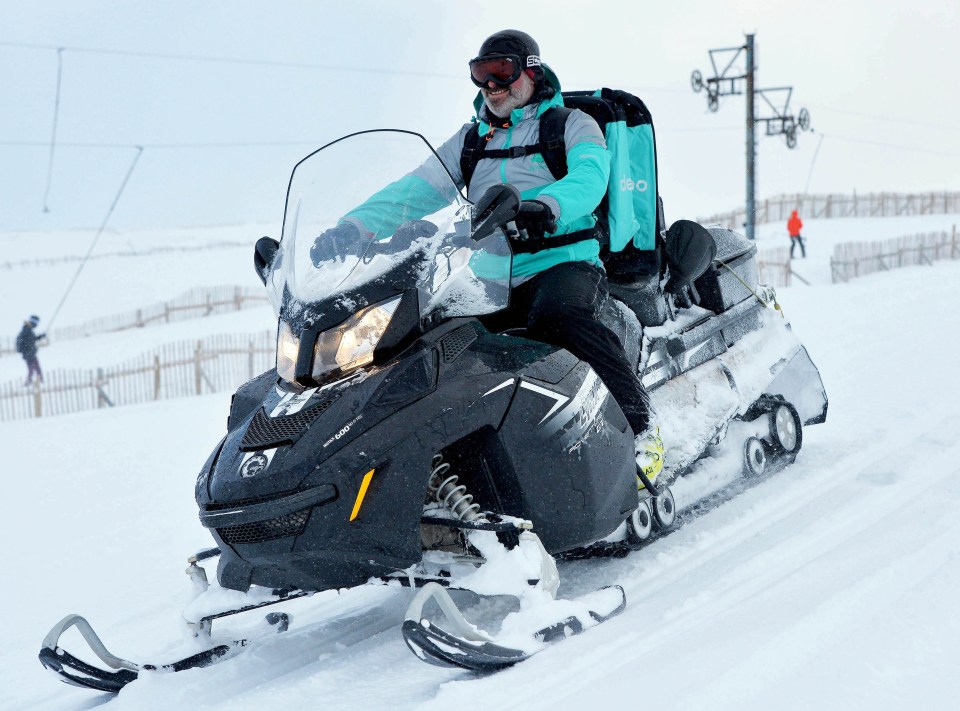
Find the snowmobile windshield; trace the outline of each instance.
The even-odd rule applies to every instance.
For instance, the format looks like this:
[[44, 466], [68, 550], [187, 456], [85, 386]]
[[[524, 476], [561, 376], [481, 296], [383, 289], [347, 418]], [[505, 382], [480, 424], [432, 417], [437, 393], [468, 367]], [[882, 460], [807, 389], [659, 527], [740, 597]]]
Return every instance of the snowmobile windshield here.
[[502, 229], [477, 241], [472, 238], [470, 206], [429, 143], [421, 135], [396, 129], [353, 133], [310, 154], [294, 168], [288, 190], [282, 238], [267, 285], [278, 317], [296, 333], [301, 329], [304, 314], [328, 313], [353, 314], [373, 303], [416, 288], [421, 316], [437, 315], [444, 317], [482, 315], [507, 307], [512, 256]]

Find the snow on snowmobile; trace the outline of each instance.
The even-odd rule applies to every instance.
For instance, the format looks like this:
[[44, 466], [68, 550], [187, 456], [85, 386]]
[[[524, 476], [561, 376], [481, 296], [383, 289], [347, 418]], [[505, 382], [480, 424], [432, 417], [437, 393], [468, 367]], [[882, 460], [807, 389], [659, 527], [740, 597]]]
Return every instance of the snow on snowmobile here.
[[[57, 624], [43, 642], [40, 661], [70, 684], [116, 692], [145, 669], [178, 670], [209, 665], [238, 653], [247, 639], [214, 641], [213, 620], [322, 592], [369, 585], [417, 587], [401, 630], [408, 647], [425, 662], [482, 671], [508, 667], [553, 643], [603, 622], [623, 609], [627, 600], [617, 585], [570, 600], [557, 599], [558, 559], [614, 549], [623, 553], [676, 526], [678, 508], [672, 490], [718, 441], [736, 439], [747, 471], [756, 475], [793, 461], [802, 444], [802, 427], [825, 419], [826, 397], [816, 368], [773, 304], [773, 292], [758, 285], [754, 245], [730, 231], [711, 228], [709, 241], [689, 239], [663, 249], [668, 268], [699, 291], [701, 306], [677, 311], [663, 293], [661, 269], [631, 283], [613, 283], [603, 318], [625, 343], [659, 413], [667, 452], [666, 467], [654, 483], [637, 475], [632, 432], [620, 408], [591, 367], [564, 350], [524, 338], [523, 332], [491, 333], [478, 318], [507, 307], [519, 195], [513, 186], [498, 186], [473, 205], [464, 198], [432, 148], [418, 133], [385, 130], [354, 133], [313, 153], [296, 165], [289, 183], [281, 240], [260, 239], [254, 261], [278, 316], [277, 366], [242, 386], [233, 397], [226, 435], [207, 460], [195, 485], [199, 516], [217, 544], [189, 559], [197, 596], [184, 613], [200, 651], [167, 664], [138, 664], [111, 654], [84, 618], [72, 614]], [[364, 203], [405, 216], [402, 224], [347, 250], [328, 244], [330, 258], [319, 261], [311, 253], [318, 237]], [[509, 595], [521, 602], [492, 635], [465, 620], [450, 589], [482, 596]], [[414, 189], [388, 206], [377, 204], [378, 190], [416, 165]], [[83, 661], [59, 646], [60, 635], [75, 626], [104, 665]], [[265, 627], [281, 633], [291, 624], [289, 614], [267, 614]], [[209, 582], [202, 563], [217, 560], [216, 582]], [[444, 198], [424, 216], [424, 194]]]

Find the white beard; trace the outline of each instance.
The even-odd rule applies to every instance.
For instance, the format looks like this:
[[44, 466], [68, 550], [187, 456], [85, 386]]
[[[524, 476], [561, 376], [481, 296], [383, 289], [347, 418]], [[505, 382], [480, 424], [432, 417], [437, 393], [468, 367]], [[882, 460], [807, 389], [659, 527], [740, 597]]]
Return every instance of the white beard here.
[[521, 80], [511, 85], [506, 95], [501, 95], [495, 106], [488, 98], [487, 90], [482, 90], [484, 103], [490, 113], [500, 118], [505, 118], [509, 116], [512, 110], [524, 106], [530, 99], [534, 92], [534, 83], [527, 75], [522, 75]]

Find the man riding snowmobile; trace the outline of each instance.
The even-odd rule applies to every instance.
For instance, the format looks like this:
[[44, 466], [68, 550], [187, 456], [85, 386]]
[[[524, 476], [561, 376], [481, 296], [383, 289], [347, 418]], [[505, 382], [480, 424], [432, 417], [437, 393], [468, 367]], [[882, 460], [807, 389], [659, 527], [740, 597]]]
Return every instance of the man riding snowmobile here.
[[[579, 189], [567, 192], [563, 180], [535, 179], [535, 153], [526, 142], [541, 101], [511, 108], [504, 126], [468, 125], [437, 152], [420, 134], [394, 129], [360, 131], [328, 143], [296, 163], [288, 183], [281, 241], [263, 237], [255, 247], [255, 265], [278, 318], [276, 366], [239, 387], [231, 402], [226, 432], [202, 468], [194, 488], [200, 519], [217, 545], [188, 559], [197, 596], [182, 613], [193, 636], [186, 656], [156, 664], [139, 663], [111, 654], [84, 617], [65, 616], [43, 640], [39, 660], [68, 684], [116, 692], [148, 670], [182, 671], [226, 660], [255, 641], [213, 628], [214, 621], [334, 590], [349, 602], [353, 589], [374, 587], [390, 596], [404, 585], [418, 588], [400, 630], [409, 648], [423, 661], [475, 670], [503, 669], [617, 614], [627, 603], [623, 589], [613, 584], [571, 599], [558, 598], [558, 558], [625, 554], [675, 527], [678, 514], [724, 487], [724, 471], [711, 465], [713, 446], [741, 452], [745, 475], [757, 477], [793, 462], [803, 443], [803, 426], [824, 421], [828, 402], [816, 368], [758, 277], [755, 245], [729, 230], [698, 228], [711, 249], [688, 249], [697, 241], [675, 225], [653, 252], [698, 305], [668, 320], [660, 270], [649, 275], [652, 292], [614, 281], [614, 298], [607, 300], [591, 227], [596, 225]], [[559, 304], [572, 299], [580, 325], [602, 319], [629, 359], [659, 409], [668, 457], [656, 486], [632, 460], [636, 440], [623, 404], [612, 399], [592, 340], [584, 355], [525, 336], [573, 340]], [[528, 85], [522, 67], [539, 68], [546, 85], [557, 86], [535, 54], [502, 53], [474, 63], [493, 105]], [[465, 619], [446, 589], [517, 598], [520, 607], [499, 621], [495, 636]], [[585, 121], [571, 111], [567, 157], [573, 177], [605, 174], [602, 139], [575, 140]], [[462, 140], [491, 137], [471, 179], [457, 165]], [[509, 308], [511, 298], [528, 330], [497, 332], [483, 326]], [[102, 664], [73, 656], [59, 642], [74, 627]], [[292, 621], [287, 612], [272, 612], [260, 631], [285, 632]], [[205, 561], [216, 560], [216, 584], [208, 582]], [[646, 293], [655, 293], [656, 309], [638, 308]], [[465, 183], [473, 189], [475, 206], [458, 193]], [[442, 619], [424, 607], [435, 601]]]
[[[652, 483], [663, 467], [663, 445], [657, 424], [651, 421], [649, 398], [619, 339], [599, 318], [609, 292], [600, 252], [596, 211], [607, 190], [611, 162], [602, 131], [590, 115], [575, 109], [567, 116], [564, 134], [567, 174], [555, 180], [538, 149], [541, 116], [554, 106], [563, 106], [559, 81], [551, 69], [541, 61], [538, 44], [527, 33], [506, 29], [487, 38], [469, 64], [471, 79], [480, 90], [475, 105], [480, 121], [468, 123], [438, 149], [438, 155], [459, 189], [466, 187], [468, 197], [476, 200], [491, 187], [509, 182], [521, 191], [522, 202], [516, 220], [521, 236], [514, 241], [510, 307], [482, 320], [493, 332], [525, 326], [527, 337], [563, 348], [591, 365], [620, 405], [635, 435], [636, 462], [640, 470]], [[317, 239], [312, 255], [315, 263], [338, 256], [337, 251], [355, 253], [374, 239], [391, 235], [401, 223], [422, 217], [453, 197], [437, 191], [450, 183], [446, 177], [429, 176], [422, 168], [376, 194]], [[472, 132], [484, 139], [471, 176], [464, 176], [464, 149]], [[422, 214], [398, 213], [394, 205], [412, 202], [395, 198], [412, 190], [422, 191]]]

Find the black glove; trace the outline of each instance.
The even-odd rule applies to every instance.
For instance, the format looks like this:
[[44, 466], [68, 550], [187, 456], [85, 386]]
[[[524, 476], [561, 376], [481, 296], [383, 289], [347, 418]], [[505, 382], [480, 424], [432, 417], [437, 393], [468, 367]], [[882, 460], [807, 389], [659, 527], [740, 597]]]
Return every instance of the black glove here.
[[363, 247], [366, 240], [362, 236], [359, 229], [352, 223], [344, 222], [331, 229], [326, 230], [317, 237], [310, 251], [311, 260], [315, 266], [319, 267], [322, 263], [337, 259], [343, 263], [347, 255], [354, 255], [359, 256], [363, 251]]
[[394, 253], [404, 251], [409, 248], [414, 241], [425, 237], [431, 237], [437, 233], [438, 227], [429, 221], [421, 220], [411, 220], [399, 226], [395, 231], [389, 242], [389, 252]]
[[668, 280], [665, 286], [665, 291], [673, 296], [675, 306], [682, 308], [690, 308], [695, 304], [699, 305], [700, 301], [700, 296], [694, 285], [693, 281], [679, 275], [671, 275]]
[[525, 200], [521, 202], [515, 221], [521, 233], [520, 239], [536, 239], [543, 238], [546, 232], [554, 232], [557, 228], [556, 219], [550, 207], [539, 200]]

